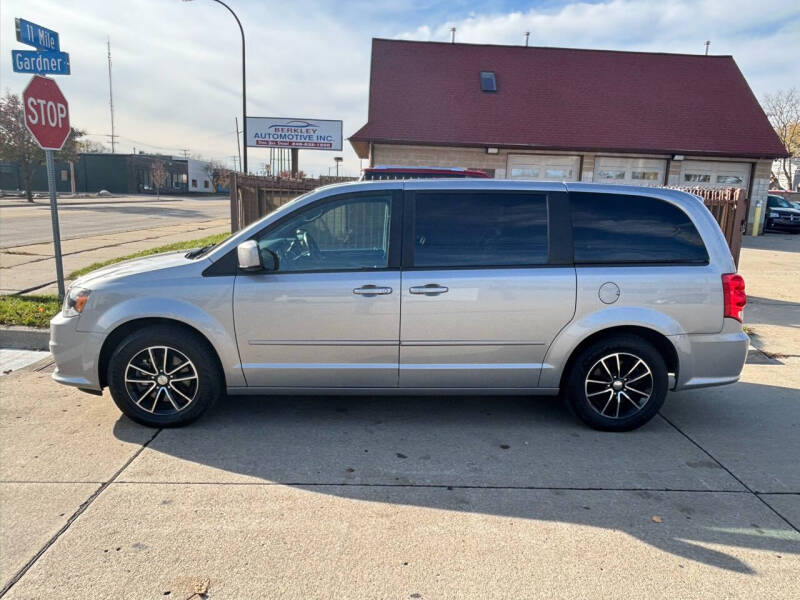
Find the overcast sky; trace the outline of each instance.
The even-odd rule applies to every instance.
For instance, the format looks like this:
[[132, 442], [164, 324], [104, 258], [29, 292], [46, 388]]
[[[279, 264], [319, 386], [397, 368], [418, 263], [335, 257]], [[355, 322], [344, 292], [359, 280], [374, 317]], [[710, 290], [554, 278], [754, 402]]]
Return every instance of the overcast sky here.
[[[800, 4], [789, 0], [664, 0], [645, 2], [622, 0], [583, 2], [480, 0], [442, 2], [353, 0], [323, 1], [227, 0], [240, 17], [247, 37], [248, 113], [252, 116], [280, 116], [344, 120], [345, 139], [365, 123], [367, 114], [370, 42], [372, 37], [449, 41], [449, 27], [456, 26], [458, 42], [522, 44], [524, 31], [531, 31], [531, 45], [692, 53], [702, 53], [704, 40], [711, 40], [711, 54], [732, 54], [757, 96], [800, 84]], [[30, 77], [11, 72], [10, 49], [25, 47], [15, 41], [14, 17], [22, 17], [59, 32], [62, 51], [70, 52], [72, 75], [57, 78], [69, 101], [73, 125], [88, 130], [96, 141], [105, 141], [110, 128], [105, 38], [111, 38], [116, 132], [119, 136], [117, 152], [156, 151], [178, 155], [184, 147], [194, 154], [229, 162], [236, 151], [234, 116], [241, 117], [240, 34], [231, 14], [212, 0], [0, 0], [0, 89], [20, 94]], [[300, 167], [310, 174], [327, 173], [336, 152], [300, 151]], [[346, 140], [343, 153], [345, 173], [358, 174], [359, 161]], [[250, 170], [263, 169], [268, 150], [250, 149]]]

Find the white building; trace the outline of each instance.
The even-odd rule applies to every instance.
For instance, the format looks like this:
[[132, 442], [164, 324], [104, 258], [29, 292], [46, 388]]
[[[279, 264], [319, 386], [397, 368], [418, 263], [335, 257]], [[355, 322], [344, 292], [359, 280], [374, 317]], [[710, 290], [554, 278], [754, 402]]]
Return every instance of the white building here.
[[211, 164], [205, 161], [196, 160], [192, 159], [188, 159], [188, 192], [195, 192], [214, 193], [214, 189], [211, 174]]

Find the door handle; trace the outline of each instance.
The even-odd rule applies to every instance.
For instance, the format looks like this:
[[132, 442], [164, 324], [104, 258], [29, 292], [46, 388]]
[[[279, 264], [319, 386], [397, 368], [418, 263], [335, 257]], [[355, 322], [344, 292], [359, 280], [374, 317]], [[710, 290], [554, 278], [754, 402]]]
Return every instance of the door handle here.
[[393, 290], [391, 287], [381, 287], [370, 284], [357, 288], [353, 289], [353, 294], [365, 296], [369, 296], [384, 295], [391, 294]]
[[445, 293], [449, 291], [449, 288], [434, 283], [430, 283], [423, 286], [416, 286], [409, 288], [409, 292], [412, 294], [424, 295], [429, 296], [433, 296]]

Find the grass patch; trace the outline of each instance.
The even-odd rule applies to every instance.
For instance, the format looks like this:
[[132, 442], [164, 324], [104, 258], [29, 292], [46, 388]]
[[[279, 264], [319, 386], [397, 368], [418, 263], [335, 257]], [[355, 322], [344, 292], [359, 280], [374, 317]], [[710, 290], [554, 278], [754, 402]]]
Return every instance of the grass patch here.
[[37, 327], [48, 327], [50, 319], [61, 310], [61, 304], [56, 295], [30, 296], [0, 296], [0, 324], [7, 325], [19, 325]]
[[66, 278], [72, 280], [98, 269], [116, 263], [145, 256], [167, 252], [181, 250], [188, 250], [218, 243], [227, 238], [231, 234], [221, 233], [203, 238], [178, 242], [140, 251], [132, 254], [94, 263], [70, 273]]

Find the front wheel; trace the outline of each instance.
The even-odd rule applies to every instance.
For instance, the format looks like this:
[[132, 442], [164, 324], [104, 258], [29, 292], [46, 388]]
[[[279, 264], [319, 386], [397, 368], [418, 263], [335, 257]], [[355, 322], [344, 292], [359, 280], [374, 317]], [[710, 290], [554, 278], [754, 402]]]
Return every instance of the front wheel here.
[[109, 361], [108, 380], [112, 397], [121, 411], [134, 421], [152, 427], [167, 427], [184, 425], [196, 419], [211, 407], [221, 393], [222, 380], [213, 351], [205, 340], [193, 332], [182, 328], [167, 325], [147, 327], [131, 334], [122, 341], [113, 353]]
[[638, 428], [653, 418], [665, 401], [668, 385], [668, 374], [664, 359], [656, 348], [645, 340], [636, 336], [615, 336], [597, 341], [581, 351], [574, 361], [566, 383], [566, 398], [571, 409], [577, 416], [592, 428], [608, 431], [626, 431]]

